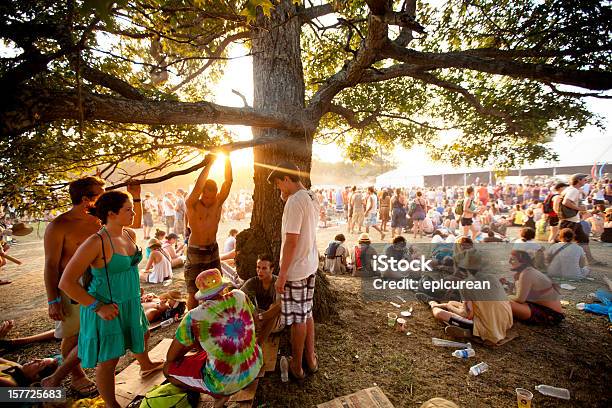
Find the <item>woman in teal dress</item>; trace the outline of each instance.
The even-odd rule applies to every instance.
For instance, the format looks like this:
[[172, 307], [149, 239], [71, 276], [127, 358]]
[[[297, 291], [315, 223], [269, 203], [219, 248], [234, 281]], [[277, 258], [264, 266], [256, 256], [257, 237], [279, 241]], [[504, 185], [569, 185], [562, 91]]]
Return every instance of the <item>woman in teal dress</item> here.
[[[136, 237], [134, 231], [126, 227], [132, 224], [135, 215], [131, 195], [118, 191], [105, 192], [97, 201], [95, 209], [104, 226], [99, 232], [89, 237], [79, 248], [66, 267], [58, 286], [73, 299], [81, 304], [78, 355], [84, 368], [96, 368], [96, 383], [100, 394], [104, 400], [107, 407], [119, 407], [115, 394], [114, 372], [119, 358], [124, 355], [128, 349], [132, 351], [139, 362], [143, 376], [163, 367], [163, 362], [151, 362], [146, 350], [146, 340], [148, 328], [148, 322], [140, 301], [140, 289], [138, 264], [142, 258], [142, 252], [135, 243]], [[79, 280], [89, 266], [94, 277], [87, 290], [80, 285]]]

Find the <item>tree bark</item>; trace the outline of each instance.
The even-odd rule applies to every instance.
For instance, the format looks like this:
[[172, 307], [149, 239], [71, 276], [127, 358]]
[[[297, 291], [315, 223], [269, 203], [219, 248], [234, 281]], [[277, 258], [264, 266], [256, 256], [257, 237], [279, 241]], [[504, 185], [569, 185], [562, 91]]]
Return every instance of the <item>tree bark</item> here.
[[[289, 17], [295, 14], [295, 6], [288, 0], [282, 0], [275, 8], [270, 19], [259, 18], [257, 24], [263, 27], [254, 34], [253, 43], [254, 110], [263, 109], [281, 114], [292, 115], [303, 110], [305, 97], [304, 75], [301, 60], [300, 34], [301, 30], [299, 19]], [[281, 138], [283, 142], [254, 148], [254, 205], [250, 228], [239, 235], [237, 242], [239, 253], [236, 260], [241, 278], [247, 278], [255, 275], [256, 256], [260, 253], [266, 252], [273, 255], [274, 259], [279, 260], [281, 241], [281, 225], [283, 206], [279, 192], [266, 181], [271, 167], [282, 161], [292, 161], [305, 173], [310, 173], [312, 146], [312, 134], [269, 128], [253, 128], [254, 141], [263, 138]], [[309, 178], [302, 181], [308, 188], [310, 184]]]

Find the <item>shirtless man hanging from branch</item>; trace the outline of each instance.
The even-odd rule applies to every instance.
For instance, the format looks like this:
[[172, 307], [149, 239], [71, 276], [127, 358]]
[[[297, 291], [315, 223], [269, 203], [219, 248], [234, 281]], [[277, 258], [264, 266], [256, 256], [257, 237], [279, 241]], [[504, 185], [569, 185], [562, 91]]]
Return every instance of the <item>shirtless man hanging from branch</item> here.
[[209, 153], [204, 160], [206, 164], [199, 176], [193, 189], [187, 198], [186, 202], [188, 223], [191, 229], [191, 234], [188, 241], [187, 256], [185, 267], [185, 278], [188, 295], [187, 309], [193, 309], [199, 304], [194, 296], [198, 290], [195, 284], [195, 280], [199, 273], [206, 270], [216, 268], [221, 270], [218, 245], [216, 241], [216, 237], [223, 204], [229, 194], [232, 183], [232, 170], [228, 152], [226, 153], [225, 172], [225, 180], [219, 192], [217, 185], [214, 180], [208, 179], [208, 175], [215, 159], [215, 154]]

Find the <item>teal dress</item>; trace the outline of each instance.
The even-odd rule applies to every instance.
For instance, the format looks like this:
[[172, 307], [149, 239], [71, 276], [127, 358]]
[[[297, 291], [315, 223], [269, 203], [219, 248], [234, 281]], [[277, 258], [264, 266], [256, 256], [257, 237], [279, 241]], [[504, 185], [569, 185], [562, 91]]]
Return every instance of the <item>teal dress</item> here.
[[136, 253], [132, 256], [122, 255], [115, 252], [109, 235], [110, 244], [113, 249], [110, 257], [106, 254], [108, 278], [106, 268], [91, 268], [93, 278], [89, 288], [88, 293], [103, 303], [116, 303], [120, 312], [114, 320], [105, 320], [101, 318], [93, 311], [82, 305], [80, 312], [80, 329], [78, 343], [78, 356], [84, 368], [94, 368], [98, 363], [121, 357], [129, 349], [134, 353], [141, 353], [145, 351], [144, 337], [148, 327], [148, 322], [140, 300], [140, 288], [138, 264], [142, 259], [142, 253], [136, 244]]

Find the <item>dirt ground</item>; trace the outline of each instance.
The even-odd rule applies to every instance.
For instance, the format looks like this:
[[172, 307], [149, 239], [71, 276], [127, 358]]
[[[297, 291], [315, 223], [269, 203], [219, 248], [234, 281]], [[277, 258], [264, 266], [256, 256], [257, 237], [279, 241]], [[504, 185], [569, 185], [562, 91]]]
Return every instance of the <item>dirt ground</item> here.
[[[520, 387], [532, 390], [537, 384], [547, 384], [570, 389], [572, 399], [568, 402], [544, 396], [534, 391], [534, 407], [607, 407], [612, 405], [612, 392], [610, 376], [612, 369], [612, 337], [608, 332], [608, 321], [606, 317], [588, 314], [574, 309], [575, 302], [589, 302], [588, 294], [603, 286], [602, 276], [610, 273], [610, 267], [593, 269], [594, 281], [570, 282], [578, 289], [561, 293], [569, 303], [565, 308], [566, 319], [560, 326], [551, 328], [528, 326], [515, 322], [515, 329], [519, 337], [502, 346], [493, 348], [475, 345], [476, 356], [465, 361], [450, 356], [453, 349], [434, 347], [431, 342], [432, 337], [444, 338], [443, 326], [435, 322], [426, 306], [409, 300], [401, 309], [413, 307], [413, 315], [408, 321], [409, 337], [386, 326], [386, 313], [399, 311], [388, 302], [367, 302], [361, 295], [361, 282], [356, 278], [345, 276], [330, 276], [331, 285], [339, 294], [339, 316], [316, 324], [320, 371], [305, 382], [301, 387], [293, 383], [282, 383], [278, 372], [270, 373], [260, 381], [254, 407], [309, 407], [375, 385], [380, 386], [396, 407], [417, 407], [427, 399], [437, 396], [452, 400], [462, 407], [516, 407], [515, 388]], [[25, 262], [22, 266], [9, 265], [0, 272], [0, 277], [14, 281], [11, 285], [0, 286], [0, 319], [16, 319], [16, 325], [8, 337], [24, 336], [42, 332], [54, 327], [47, 315], [43, 278], [44, 251], [36, 232], [20, 240], [9, 253]], [[23, 363], [33, 358], [50, 356], [59, 353], [59, 343], [52, 341], [12, 350], [0, 350], [0, 355]], [[334, 235], [346, 230], [342, 224], [318, 230], [318, 245], [322, 251]], [[171, 288], [184, 289], [183, 273], [180, 268], [175, 273], [172, 285], [168, 288], [157, 285], [143, 285], [146, 291], [160, 293]], [[248, 221], [221, 224], [218, 236], [221, 245], [230, 228], [248, 228]], [[481, 361], [488, 362], [490, 370], [477, 377], [468, 376], [468, 367]], [[163, 337], [172, 337], [174, 328], [170, 327], [152, 332], [151, 344], [155, 346]], [[601, 259], [611, 260], [612, 249], [593, 244], [593, 253]], [[284, 331], [281, 343], [281, 353], [288, 354], [288, 331]], [[119, 361], [118, 371], [127, 366], [134, 358], [129, 353]], [[351, 247], [358, 237], [346, 234]], [[378, 232], [371, 235], [375, 242], [380, 242]], [[94, 370], [88, 370], [92, 378]]]

